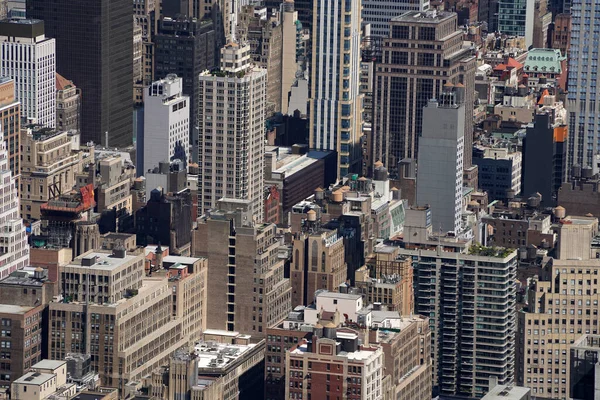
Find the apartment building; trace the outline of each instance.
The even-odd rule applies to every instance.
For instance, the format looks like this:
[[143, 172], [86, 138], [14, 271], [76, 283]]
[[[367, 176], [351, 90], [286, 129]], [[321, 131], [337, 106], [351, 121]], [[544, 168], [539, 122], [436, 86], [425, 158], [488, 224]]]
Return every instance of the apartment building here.
[[199, 81], [198, 115], [199, 137], [199, 164], [201, 171], [198, 184], [200, 188], [199, 215], [216, 206], [220, 197], [251, 200], [253, 214], [259, 222], [263, 222], [264, 158], [264, 144], [267, 74], [266, 70], [255, 65], [251, 61], [249, 45], [232, 43], [221, 49], [221, 68], [219, 72], [207, 71], [200, 74]]

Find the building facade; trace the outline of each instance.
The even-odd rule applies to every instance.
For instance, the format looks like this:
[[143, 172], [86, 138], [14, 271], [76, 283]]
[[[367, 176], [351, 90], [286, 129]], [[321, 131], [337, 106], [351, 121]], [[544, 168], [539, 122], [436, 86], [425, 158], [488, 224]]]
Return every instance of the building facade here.
[[423, 120], [422, 135], [419, 140], [419, 152], [418, 161], [419, 167], [417, 179], [417, 205], [429, 205], [432, 211], [432, 219], [434, 228], [445, 232], [452, 231], [456, 232], [460, 231], [461, 214], [462, 210], [463, 156], [465, 149], [464, 133], [466, 125], [464, 107], [464, 87], [458, 87], [453, 91], [449, 82], [441, 95], [439, 103], [432, 99], [423, 111]]
[[363, 25], [371, 25], [370, 36], [381, 38], [386, 38], [390, 36], [390, 22], [391, 18], [401, 15], [406, 12], [411, 11], [425, 11], [429, 10], [430, 4], [430, 0], [406, 1], [399, 2], [382, 0], [368, 0], [363, 2], [362, 7], [362, 15]]
[[56, 74], [56, 129], [60, 131], [67, 131], [71, 130], [80, 131], [81, 91], [70, 81], [58, 74]]
[[112, 147], [123, 147], [133, 144], [133, 39], [132, 4], [127, 2], [112, 2], [110, 8], [105, 0], [78, 2], [76, 8], [70, 0], [62, 0], [50, 3], [45, 0], [27, 0], [27, 15], [32, 18], [43, 19], [47, 36], [56, 39], [56, 70], [62, 75], [68, 77], [82, 90], [81, 115], [82, 141], [91, 141]]
[[219, 198], [249, 199], [257, 222], [263, 221], [264, 159], [265, 147], [264, 143], [267, 76], [266, 70], [255, 66], [250, 60], [250, 45], [231, 44], [221, 49], [221, 69], [219, 73], [206, 71], [199, 75], [199, 110], [198, 114], [199, 128], [199, 166], [202, 166], [198, 184], [201, 198], [199, 215], [215, 207]]
[[333, 150], [338, 152], [338, 177], [342, 177], [351, 172], [358, 172], [362, 169], [361, 163], [361, 140], [363, 124], [362, 96], [360, 92], [361, 29], [361, 2], [357, 0], [346, 0], [339, 2], [328, 0], [318, 0], [313, 3], [312, 42], [311, 83], [309, 103], [309, 111], [311, 118], [309, 132], [309, 143], [311, 148], [323, 150]]
[[569, 112], [569, 133], [567, 163], [566, 162], [567, 172], [574, 164], [583, 167], [593, 167], [594, 157], [599, 153], [600, 141], [600, 121], [593, 117], [598, 111], [600, 104], [595, 101], [600, 94], [600, 86], [596, 85], [596, 71], [594, 66], [597, 62], [598, 54], [590, 49], [586, 41], [595, 35], [600, 34], [600, 18], [595, 17], [600, 13], [600, 9], [597, 5], [579, 0], [572, 1], [570, 49], [569, 54], [569, 66], [568, 87], [573, 88], [567, 96], [567, 108]]
[[252, 223], [252, 213], [249, 201], [238, 201], [225, 199], [218, 203], [220, 211], [212, 211], [210, 217], [199, 223], [195, 233], [193, 254], [197, 256], [205, 256], [209, 259], [208, 278], [211, 283], [208, 289], [208, 311], [207, 328], [249, 334], [258, 337], [265, 337], [268, 328], [278, 325], [287, 315], [291, 308], [291, 289], [289, 279], [284, 278], [284, 260], [278, 259], [277, 252], [279, 245], [274, 224]]
[[189, 148], [190, 114], [191, 106], [190, 97], [183, 95], [183, 80], [175, 75], [169, 75], [164, 79], [154, 82], [144, 91], [144, 144], [143, 173], [158, 166], [159, 162], [180, 159], [186, 164], [189, 160]]
[[510, 36], [524, 37], [527, 49], [534, 44], [534, 28], [535, 0], [498, 0], [498, 29], [500, 32]]
[[21, 170], [21, 161], [20, 157], [21, 151], [21, 105], [15, 96], [15, 86], [14, 81], [10, 78], [2, 78], [0, 81], [0, 121], [1, 125], [0, 129], [3, 131], [9, 157], [9, 163], [10, 169], [14, 176], [18, 178]]
[[480, 189], [485, 190], [488, 194], [490, 201], [497, 200], [506, 201], [514, 195], [518, 195], [521, 191], [522, 161], [522, 153], [513, 148], [495, 147], [482, 147], [478, 146], [474, 150], [476, 157], [473, 158], [473, 163], [478, 166], [479, 177], [478, 178]]
[[[423, 109], [431, 99], [439, 98], [443, 90], [443, 85], [448, 82], [455, 84], [462, 83], [465, 87], [465, 120], [464, 149], [472, 148], [472, 130], [474, 85], [476, 62], [470, 51], [462, 47], [462, 32], [457, 25], [457, 17], [455, 13], [431, 11], [421, 12], [411, 11], [390, 20], [391, 30], [390, 38], [384, 39], [382, 48], [383, 54], [382, 62], [377, 64], [373, 103], [378, 107], [374, 111], [371, 162], [381, 161], [388, 169], [392, 178], [399, 178], [400, 162], [404, 159], [417, 159], [418, 139], [422, 133]], [[463, 157], [463, 165], [465, 169], [471, 166], [471, 151], [465, 151]]]
[[16, 98], [21, 102], [22, 117], [28, 120], [51, 128], [55, 128], [56, 116], [55, 77], [56, 69], [56, 46], [55, 39], [46, 37], [43, 21], [32, 19], [16, 19], [0, 21], [0, 37], [2, 56], [0, 60], [0, 75], [13, 78], [15, 85]]

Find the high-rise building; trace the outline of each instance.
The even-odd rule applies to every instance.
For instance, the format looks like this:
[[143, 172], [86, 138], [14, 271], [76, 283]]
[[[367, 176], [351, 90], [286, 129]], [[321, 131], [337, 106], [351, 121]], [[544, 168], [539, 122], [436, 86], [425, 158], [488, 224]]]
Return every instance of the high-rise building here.
[[90, 251], [78, 257], [68, 265], [61, 267], [60, 275], [62, 301], [49, 304], [48, 353], [52, 359], [64, 359], [68, 352], [90, 354], [92, 368], [99, 373], [101, 384], [116, 387], [123, 391], [127, 383], [148, 375], [156, 368], [167, 362], [171, 353], [193, 341], [198, 340], [204, 327], [204, 315], [206, 296], [206, 259], [183, 258], [166, 268], [151, 272], [145, 277], [144, 254], [127, 254], [123, 248], [117, 248], [112, 251]]
[[534, 7], [534, 16], [533, 18], [534, 24], [532, 36], [533, 36], [532, 45], [535, 48], [545, 48], [550, 46], [549, 27], [552, 22], [552, 14], [548, 8], [548, 0], [535, 0]]
[[182, 95], [183, 85], [183, 79], [171, 74], [164, 79], [153, 82], [149, 87], [145, 89], [144, 100], [143, 173], [158, 166], [159, 162], [179, 159], [186, 164], [189, 160], [189, 140], [190, 112], [191, 106], [189, 96]]
[[500, 384], [513, 384], [515, 366], [516, 292], [517, 252], [506, 248], [485, 247], [451, 234], [435, 235], [431, 222], [431, 210], [427, 208], [407, 209], [403, 240], [398, 255], [411, 258], [415, 276], [415, 313], [429, 316], [432, 341], [433, 381], [434, 391], [443, 396], [481, 397], [488, 391], [488, 379], [495, 376]]
[[46, 37], [43, 21], [32, 19], [15, 19], [0, 21], [0, 38], [2, 54], [0, 61], [0, 75], [13, 78], [15, 83], [16, 98], [21, 102], [21, 108], [22, 117], [32, 122], [49, 127], [54, 129], [56, 118], [56, 103], [55, 84], [56, 62], [55, 39]]
[[545, 105], [537, 110], [532, 124], [528, 125], [526, 135], [523, 139], [523, 186], [522, 195], [527, 197], [540, 192], [543, 205], [555, 206], [560, 187], [565, 180], [566, 144], [568, 134], [567, 117], [567, 111], [563, 106], [562, 102], [556, 101], [554, 96], [547, 96], [543, 99]]
[[199, 215], [216, 206], [218, 200], [222, 198], [243, 199], [250, 200], [253, 215], [257, 222], [262, 222], [264, 211], [263, 206], [265, 109], [267, 101], [266, 97], [267, 75], [266, 70], [255, 66], [250, 60], [250, 46], [231, 43], [221, 50], [221, 68], [217, 71], [205, 71], [199, 76], [198, 103], [199, 142], [198, 146], [200, 171], [199, 184], [202, 199], [199, 203]]
[[431, 100], [423, 111], [423, 118], [422, 135], [419, 140], [417, 187], [416, 202], [420, 205], [430, 205], [432, 212], [432, 221], [434, 230], [459, 232], [462, 212], [463, 187], [463, 154], [465, 150], [464, 135], [466, 122], [464, 108], [464, 86], [454, 88], [451, 83], [447, 83], [439, 101]]
[[72, 81], [68, 80], [57, 73], [56, 76], [56, 129], [60, 131], [67, 131], [71, 130], [80, 131], [81, 91], [74, 85]]
[[590, 3], [580, 0], [574, 0], [572, 5], [571, 26], [571, 45], [569, 55], [568, 79], [567, 86], [571, 89], [568, 94], [566, 107], [569, 112], [569, 133], [567, 154], [567, 172], [574, 164], [583, 167], [593, 167], [594, 157], [600, 153], [600, 120], [594, 118], [600, 104], [596, 100], [600, 95], [600, 86], [596, 86], [596, 66], [598, 61], [597, 46], [588, 44], [590, 39], [600, 34], [600, 18], [596, 17], [600, 12], [600, 7], [594, 3]]
[[133, 144], [133, 48], [132, 2], [112, 1], [109, 6], [105, 0], [96, 0], [74, 3], [69, 0], [59, 0], [51, 3], [46, 0], [27, 0], [27, 13], [29, 17], [43, 19], [47, 36], [56, 39], [56, 70], [62, 75], [68, 77], [82, 90], [81, 111], [81, 133], [83, 142], [91, 141], [112, 147], [123, 147]]
[[215, 52], [215, 31], [213, 23], [209, 20], [201, 21], [189, 18], [182, 18], [174, 19], [166, 17], [160, 20], [157, 33], [154, 37], [154, 79], [164, 79], [170, 74], [175, 74], [183, 80], [183, 94], [190, 97], [190, 131], [189, 142], [192, 146], [194, 162], [198, 161], [198, 138], [195, 130], [202, 121], [198, 120], [199, 104], [203, 103], [200, 97], [198, 76], [203, 72], [215, 68], [217, 60]]
[[15, 177], [19, 177], [21, 169], [21, 161], [20, 157], [21, 151], [20, 145], [21, 141], [21, 103], [15, 97], [15, 84], [13, 79], [5, 77], [0, 79], [0, 128], [4, 133], [7, 145], [7, 149], [9, 156], [9, 163], [10, 169]]
[[154, 60], [154, 50], [153, 35], [156, 34], [160, 15], [159, 4], [157, 0], [136, 0], [133, 4], [133, 8], [134, 20], [142, 29], [142, 79], [142, 87], [148, 86], [154, 79], [154, 70], [153, 66]]
[[22, 218], [20, 218], [20, 205], [18, 192], [16, 184], [16, 180], [11, 171], [9, 165], [9, 157], [4, 136], [0, 128], [0, 192], [5, 193], [0, 199], [0, 236], [0, 242], [4, 244], [4, 250], [0, 256], [0, 279], [6, 278], [9, 274], [28, 265], [29, 261], [29, 246], [25, 227]]
[[292, 301], [292, 307], [311, 304], [316, 291], [323, 289], [330, 291], [336, 291], [340, 285], [346, 281], [347, 275], [347, 266], [345, 262], [343, 237], [339, 235], [337, 231], [321, 228], [315, 210], [310, 210], [301, 231], [296, 234], [293, 241], [293, 262], [291, 267]]
[[555, 17], [554, 22], [554, 27], [552, 37], [552, 48], [559, 49], [562, 55], [568, 55], [570, 47], [571, 27], [571, 14], [560, 14]]
[[[476, 61], [468, 49], [462, 47], [462, 32], [457, 25], [457, 17], [455, 13], [434, 11], [422, 12], [411, 11], [390, 21], [391, 35], [383, 41], [383, 55], [382, 62], [377, 64], [376, 79], [374, 90], [374, 113], [371, 162], [381, 161], [388, 169], [392, 178], [399, 177], [399, 163], [404, 159], [417, 159], [418, 144], [419, 138], [422, 133], [423, 111], [429, 100], [441, 97], [444, 83], [461, 84], [465, 85], [464, 112], [464, 149], [471, 149], [473, 132], [472, 122], [473, 116], [474, 84]], [[463, 166], [466, 170], [471, 167], [471, 152], [464, 150]]]
[[498, 29], [501, 33], [512, 36], [524, 37], [527, 49], [533, 45], [534, 35], [534, 26], [535, 0], [498, 0]]
[[473, 151], [474, 154], [473, 163], [478, 166], [479, 174], [478, 182], [480, 189], [486, 191], [489, 197], [489, 201], [499, 200], [507, 202], [515, 196], [520, 194], [521, 190], [522, 162], [522, 153], [513, 146], [500, 144], [496, 147], [490, 146], [474, 146]]
[[277, 249], [280, 243], [276, 235], [276, 226], [272, 224], [253, 223], [253, 215], [250, 200], [240, 200], [222, 199], [219, 203], [219, 210], [211, 212], [210, 217], [206, 217], [198, 223], [198, 229], [194, 233], [194, 241], [193, 256], [208, 256], [208, 281], [212, 284], [208, 285], [207, 328], [234, 331], [259, 337], [264, 337], [268, 329], [281, 323], [291, 310], [291, 289], [289, 279], [284, 278], [284, 260], [278, 258]]
[[390, 37], [390, 20], [395, 17], [399, 16], [409, 11], [425, 11], [429, 10], [430, 4], [429, 0], [408, 1], [370, 0], [365, 0], [362, 4], [362, 21], [364, 25], [370, 24], [371, 28], [370, 35], [382, 38]]
[[598, 397], [597, 393], [600, 386], [599, 366], [598, 361], [600, 358], [600, 335], [595, 335], [587, 334], [582, 336], [573, 343], [570, 348], [570, 368], [571, 372], [569, 378], [569, 398], [573, 400], [594, 400]]
[[311, 82], [309, 105], [310, 122], [309, 141], [311, 148], [338, 151], [338, 177], [342, 177], [351, 172], [359, 172], [361, 168], [361, 141], [363, 124], [362, 96], [360, 92], [361, 28], [361, 2], [357, 0], [345, 0], [341, 2], [329, 0], [315, 0], [313, 4]]
[[567, 399], [573, 397], [569, 392], [570, 375], [579, 371], [570, 371], [570, 345], [585, 335], [597, 335], [600, 294], [597, 289], [600, 262], [592, 251], [591, 242], [598, 233], [598, 219], [589, 217], [566, 217], [561, 220], [559, 227], [559, 246], [557, 259], [547, 259], [543, 266], [540, 274], [531, 281], [527, 288], [527, 300], [526, 307], [518, 313], [517, 359], [516, 380], [518, 385], [531, 387], [533, 396], [557, 399]]

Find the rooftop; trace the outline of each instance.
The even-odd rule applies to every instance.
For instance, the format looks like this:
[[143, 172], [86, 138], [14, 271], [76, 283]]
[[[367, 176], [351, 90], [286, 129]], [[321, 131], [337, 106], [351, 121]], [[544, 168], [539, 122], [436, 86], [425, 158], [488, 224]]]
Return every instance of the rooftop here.
[[195, 345], [194, 353], [197, 355], [199, 372], [201, 374], [203, 369], [222, 369], [227, 368], [256, 346], [257, 344], [240, 345], [236, 344], [227, 344], [210, 341], [202, 341]]
[[54, 374], [34, 372], [29, 372], [24, 375], [18, 379], [13, 382], [17, 383], [29, 385], [41, 385], [52, 379], [57, 375]]
[[11, 305], [0, 304], [0, 314], [24, 314], [33, 309], [34, 307], [23, 306]]
[[457, 14], [451, 12], [439, 11], [434, 10], [432, 11], [410, 11], [403, 14], [395, 17], [390, 20], [392, 21], [405, 22], [428, 23], [434, 24], [444, 20], [450, 19]]
[[[94, 251], [78, 257], [65, 267], [75, 267], [92, 268], [95, 270], [111, 271], [129, 263], [139, 257], [138, 255], [129, 255], [127, 254], [122, 258], [117, 257], [112, 255], [110, 251], [105, 252], [101, 251]], [[95, 258], [95, 263], [89, 267], [82, 265], [83, 259], [92, 259]]]
[[47, 359], [40, 361], [32, 366], [32, 368], [37, 369], [50, 369], [54, 370], [61, 367], [62, 366], [66, 365], [68, 363], [66, 361], [58, 360], [50, 360]]
[[520, 400], [526, 398], [525, 396], [530, 392], [530, 389], [525, 387], [504, 385], [497, 385], [486, 394], [481, 400]]
[[316, 295], [317, 298], [329, 298], [340, 299], [357, 300], [362, 298], [362, 296], [357, 294], [340, 293], [334, 292], [325, 291], [317, 294]]
[[35, 268], [31, 267], [26, 267], [22, 270], [19, 270], [14, 272], [0, 282], [0, 286], [5, 285], [30, 286], [38, 287], [42, 287], [47, 277], [47, 270], [42, 271], [44, 277], [41, 279], [34, 278]]
[[163, 263], [171, 263], [175, 264], [178, 263], [182, 264], [187, 265], [193, 264], [198, 261], [202, 258], [177, 256], [170, 255], [163, 258]]
[[524, 62], [525, 72], [537, 72], [560, 73], [562, 72], [561, 62], [567, 59], [561, 55], [560, 49], [541, 48], [530, 49]]

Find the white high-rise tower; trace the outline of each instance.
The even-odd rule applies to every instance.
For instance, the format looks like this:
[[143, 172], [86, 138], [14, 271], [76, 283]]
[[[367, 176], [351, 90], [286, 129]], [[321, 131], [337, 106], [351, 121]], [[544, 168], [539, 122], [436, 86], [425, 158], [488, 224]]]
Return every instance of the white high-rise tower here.
[[12, 77], [15, 82], [16, 97], [22, 103], [22, 116], [33, 122], [54, 129], [56, 121], [56, 72], [55, 39], [46, 38], [44, 31], [44, 22], [36, 19], [14, 19], [0, 21], [0, 43], [1, 47], [0, 60], [0, 76]]
[[0, 129], [0, 279], [3, 279], [11, 273], [28, 265], [29, 261], [29, 247], [25, 228], [23, 221], [20, 217], [20, 203], [15, 180], [10, 169], [7, 149], [2, 129]]

